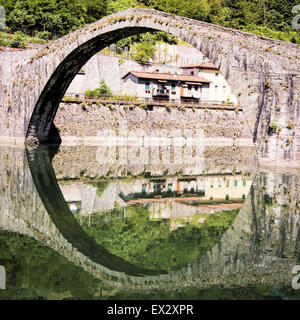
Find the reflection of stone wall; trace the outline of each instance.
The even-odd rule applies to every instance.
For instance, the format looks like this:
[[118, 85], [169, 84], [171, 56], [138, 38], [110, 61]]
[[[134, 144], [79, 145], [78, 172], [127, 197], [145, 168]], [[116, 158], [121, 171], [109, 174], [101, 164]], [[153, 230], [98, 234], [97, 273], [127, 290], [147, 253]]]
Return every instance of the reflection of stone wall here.
[[158, 202], [150, 203], [148, 207], [148, 209], [150, 213], [150, 217], [153, 219], [170, 219], [175, 218], [190, 217], [202, 212], [201, 209], [194, 206], [190, 206], [179, 203], [172, 201], [165, 201], [163, 202]]
[[118, 190], [119, 190], [117, 183], [110, 183], [100, 196], [97, 193], [97, 188], [91, 185], [79, 182], [79, 183], [75, 182], [75, 183], [70, 182], [70, 185], [65, 186], [64, 184], [60, 186], [62, 192], [65, 198], [67, 197], [72, 198], [72, 195], [70, 191], [70, 186], [72, 186], [73, 198], [74, 198], [79, 194], [76, 200], [81, 202], [81, 206], [80, 215], [86, 215], [90, 214], [94, 212], [99, 212], [111, 210], [114, 208], [115, 202], [121, 206], [125, 205], [122, 199], [120, 199]]
[[[68, 179], [73, 178], [88, 177], [92, 178], [109, 176], [114, 177], [134, 176], [146, 174], [151, 174], [151, 176], [172, 175], [197, 175], [205, 173], [216, 174], [238, 172], [251, 173], [255, 171], [256, 156], [254, 148], [248, 147], [210, 147], [198, 145], [200, 146], [188, 146], [176, 147], [176, 152], [174, 157], [174, 150], [170, 152], [171, 146], [159, 147], [144, 147], [124, 146], [118, 147], [114, 146], [110, 147], [100, 146], [61, 146], [58, 152], [53, 159], [53, 165], [58, 179]], [[119, 156], [123, 154], [122, 160]], [[172, 154], [175, 161], [172, 161]]]

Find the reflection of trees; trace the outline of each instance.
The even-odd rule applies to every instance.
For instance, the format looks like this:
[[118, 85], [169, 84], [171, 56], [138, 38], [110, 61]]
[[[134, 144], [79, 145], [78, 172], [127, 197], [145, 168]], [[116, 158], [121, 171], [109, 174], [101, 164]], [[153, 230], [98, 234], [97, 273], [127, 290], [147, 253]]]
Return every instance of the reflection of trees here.
[[184, 227], [170, 232], [170, 221], [165, 219], [153, 221], [149, 221], [149, 213], [147, 209], [140, 205], [126, 207], [126, 220], [120, 219], [117, 216], [112, 216], [111, 223], [93, 224], [89, 227], [83, 226], [85, 232], [95, 239], [97, 243], [103, 246], [110, 252], [134, 264], [147, 269], [155, 269], [176, 270], [194, 261], [213, 247], [221, 238], [223, 234], [232, 223], [238, 212], [238, 210], [218, 212], [212, 215], [208, 215], [204, 223], [199, 225], [196, 220], [200, 217], [194, 216], [195, 223], [185, 224]]
[[0, 241], [1, 245], [0, 258], [0, 264], [5, 265], [7, 272], [7, 290], [0, 292], [0, 299], [43, 299], [49, 297], [50, 294], [55, 299], [63, 297], [67, 297], [75, 299], [92, 299], [95, 294], [99, 292], [100, 284], [100, 280], [96, 279], [91, 275], [80, 267], [74, 264], [48, 247], [27, 236], [0, 230]]

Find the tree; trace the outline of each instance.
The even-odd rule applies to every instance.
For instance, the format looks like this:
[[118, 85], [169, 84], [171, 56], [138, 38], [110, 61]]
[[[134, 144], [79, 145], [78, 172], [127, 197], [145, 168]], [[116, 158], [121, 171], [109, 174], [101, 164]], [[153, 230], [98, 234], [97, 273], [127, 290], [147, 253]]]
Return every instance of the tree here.
[[138, 7], [139, 5], [137, 1], [135, 0], [109, 0], [107, 6], [107, 12], [105, 13], [109, 14], [122, 10], [130, 8]]
[[147, 42], [142, 42], [136, 44], [133, 49], [132, 56], [133, 59], [142, 64], [146, 64], [154, 55], [156, 50], [156, 46], [151, 43]]
[[112, 92], [108, 85], [107, 85], [103, 79], [100, 82], [100, 86], [99, 91], [98, 91], [100, 96], [107, 97], [111, 96], [112, 94]]

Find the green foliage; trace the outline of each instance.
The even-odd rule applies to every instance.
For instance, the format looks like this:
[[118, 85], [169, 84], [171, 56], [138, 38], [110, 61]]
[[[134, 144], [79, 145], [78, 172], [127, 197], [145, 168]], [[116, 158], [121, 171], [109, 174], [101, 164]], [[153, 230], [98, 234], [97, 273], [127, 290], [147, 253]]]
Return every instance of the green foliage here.
[[103, 79], [100, 81], [100, 85], [99, 89], [95, 89], [98, 90], [99, 94], [100, 96], [107, 97], [112, 95], [112, 92], [108, 85], [107, 85]]
[[[189, 0], [184, 1], [174, 0], [154, 0], [150, 2], [154, 8], [160, 10], [195, 19], [213, 23], [227, 27], [238, 29], [282, 40], [296, 43], [300, 43], [300, 39], [299, 32], [292, 29], [291, 22], [293, 17], [292, 8], [300, 2], [296, 0], [289, 1], [285, 0], [276, 1], [272, 0]], [[142, 0], [138, 2], [149, 5], [149, 1]]]
[[88, 98], [107, 98], [112, 96], [112, 92], [108, 85], [107, 85], [103, 79], [100, 82], [100, 87], [94, 90], [88, 90], [85, 92], [85, 96]]
[[95, 89], [96, 90], [87, 90], [85, 93], [85, 97], [88, 99], [97, 99], [110, 100], [129, 101], [135, 101], [137, 100], [137, 96], [130, 95], [126, 94], [122, 95], [114, 95], [109, 87], [102, 78], [100, 83], [100, 87]]
[[92, 185], [92, 186], [97, 188], [97, 195], [100, 197], [104, 191], [105, 191], [109, 184], [109, 181], [99, 181], [95, 182], [87, 182], [86, 184]]
[[93, 299], [96, 294], [99, 295], [99, 291], [101, 287], [101, 282], [79, 267], [70, 262], [65, 258], [32, 238], [18, 234], [0, 230], [0, 242], [1, 246], [0, 257], [0, 265], [5, 266], [7, 278], [7, 290], [0, 290], [0, 300], [7, 299], [38, 299], [46, 299], [52, 297], [52, 299], [60, 299], [64, 297], [75, 299]]
[[278, 127], [277, 123], [275, 122], [271, 122], [269, 125], [269, 129], [273, 131], [276, 131]]
[[190, 224], [184, 224], [186, 222], [176, 219], [185, 226], [174, 231], [170, 231], [170, 221], [165, 219], [161, 220], [149, 220], [149, 214], [148, 209], [140, 205], [126, 207], [126, 220], [119, 220], [119, 214], [114, 215], [110, 223], [90, 225], [90, 227], [84, 226], [85, 232], [95, 239], [97, 243], [103, 245], [107, 250], [116, 255], [121, 257], [130, 262], [147, 269], [156, 269], [175, 270], [180, 268], [189, 263], [191, 263], [204, 254], [216, 244], [233, 221], [237, 214], [238, 210], [222, 212], [216, 213], [212, 215], [205, 215], [206, 220], [202, 225], [197, 223], [199, 216], [194, 216]]
[[[291, 9], [298, 4], [298, 0], [280, 0], [276, 1], [272, 0], [188, 0], [184, 1], [176, 0], [64, 0], [0, 0], [0, 5], [4, 6], [7, 14], [6, 18], [8, 27], [14, 30], [33, 31], [46, 31], [58, 34], [65, 34], [79, 28], [104, 16], [124, 9], [136, 7], [148, 7], [198, 20], [209, 22], [227, 27], [243, 30], [265, 36], [300, 44], [300, 37], [299, 32], [294, 30], [291, 25], [291, 21], [294, 16]], [[155, 41], [173, 42], [173, 38], [162, 33], [157, 33], [151, 37]], [[142, 36], [138, 35], [117, 44], [122, 47], [127, 43], [140, 42]], [[141, 51], [145, 50], [142, 45]]]
[[106, 14], [106, 5], [107, 1], [95, 0], [66, 0], [68, 1], [57, 0], [0, 0], [0, 4], [5, 7], [7, 15], [7, 25], [13, 29], [28, 31], [32, 30], [41, 31], [47, 30], [48, 32], [64, 34], [79, 28], [85, 24], [86, 24], [101, 18]]
[[134, 0], [112, 0], [108, 1], [106, 14], [108, 15], [118, 11], [130, 8], [138, 7], [139, 5], [138, 1]]
[[147, 64], [149, 61], [154, 55], [157, 47], [149, 42], [143, 41], [145, 42], [138, 43], [133, 46], [131, 53], [131, 57], [139, 63], [143, 64]]
[[4, 32], [0, 32], [0, 46], [7, 46], [15, 48], [25, 48], [26, 46], [26, 44], [24, 36], [21, 32], [17, 32], [10, 37], [9, 34], [8, 34]]

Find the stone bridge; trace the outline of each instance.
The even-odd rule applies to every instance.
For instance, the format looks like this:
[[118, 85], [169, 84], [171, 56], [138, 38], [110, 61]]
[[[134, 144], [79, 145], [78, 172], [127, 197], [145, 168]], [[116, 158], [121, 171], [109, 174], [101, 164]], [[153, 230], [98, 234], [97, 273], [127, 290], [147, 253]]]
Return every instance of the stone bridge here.
[[[97, 278], [102, 279], [108, 284], [118, 288], [142, 290], [184, 288], [188, 286], [204, 288], [217, 286], [226, 287], [257, 285], [289, 285], [292, 278], [291, 268], [300, 258], [299, 199], [299, 175], [292, 176], [270, 173], [266, 174], [258, 173], [245, 203], [232, 225], [223, 235], [220, 241], [208, 252], [197, 261], [177, 271], [170, 272], [145, 270], [123, 260], [109, 253], [85, 233], [70, 212], [58, 186], [51, 163], [54, 152], [41, 146], [36, 151], [25, 153], [25, 149], [7, 148], [0, 147], [0, 158], [3, 170], [1, 177], [0, 202], [0, 228], [29, 236], [48, 246]], [[265, 205], [265, 191], [266, 187], [270, 196], [278, 201], [266, 209]], [[287, 187], [293, 186], [288, 193], [283, 192]]]
[[198, 49], [217, 66], [224, 75], [243, 108], [244, 113], [253, 135], [253, 139], [262, 155], [269, 150], [267, 133], [270, 122], [275, 121], [279, 122], [281, 127], [279, 142], [271, 144], [276, 157], [295, 159], [300, 150], [299, 135], [300, 107], [299, 98], [300, 76], [300, 46], [210, 24], [149, 9], [129, 9], [111, 15], [46, 45], [41, 48], [16, 52], [4, 52], [0, 54], [0, 135], [2, 140], [7, 141], [11, 138], [16, 142], [23, 142], [26, 136], [27, 141], [45, 142], [58, 141], [57, 133], [53, 125], [53, 120], [60, 102], [69, 85], [82, 66], [95, 54], [110, 44], [129, 36], [145, 32], [164, 31], [183, 39]]

